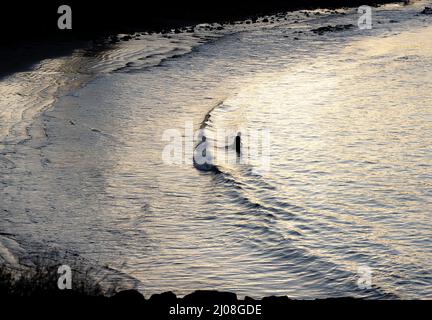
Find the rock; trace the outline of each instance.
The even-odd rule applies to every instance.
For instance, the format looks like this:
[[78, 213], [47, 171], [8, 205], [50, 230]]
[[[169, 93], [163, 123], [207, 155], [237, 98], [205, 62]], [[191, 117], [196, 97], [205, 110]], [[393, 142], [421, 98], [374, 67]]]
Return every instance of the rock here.
[[320, 27], [316, 29], [312, 29], [311, 31], [317, 34], [322, 35], [323, 33], [330, 32], [335, 32], [344, 31], [352, 28], [355, 26], [352, 24], [348, 24], [344, 25], [337, 25], [333, 26], [329, 25], [328, 26]]
[[145, 302], [145, 298], [142, 294], [135, 290], [125, 290], [115, 294], [115, 295], [110, 298], [113, 303], [117, 303], [123, 305], [131, 305], [129, 304], [136, 305], [141, 304]]
[[262, 22], [267, 23], [270, 21], [266, 18], [265, 17], [262, 21]]
[[124, 36], [120, 39], [123, 41], [128, 41], [132, 39], [133, 38], [129, 35], [125, 35], [127, 36]]
[[155, 304], [172, 304], [176, 303], [177, 299], [176, 295], [173, 292], [169, 291], [170, 292], [166, 292], [159, 294], [154, 294], [150, 297], [149, 302]]
[[119, 40], [117, 36], [116, 35], [112, 35], [111, 37], [110, 35], [110, 39], [109, 42], [111, 43], [115, 43], [119, 42]]
[[421, 14], [431, 15], [432, 13], [432, 7], [425, 7], [423, 11], [421, 11]]
[[227, 292], [211, 291], [203, 290], [199, 290], [187, 295], [182, 299], [184, 304], [204, 304], [208, 303], [210, 304], [216, 301], [219, 304], [233, 304], [237, 302], [237, 297], [235, 293]]
[[286, 296], [271, 296], [269, 297], [265, 297], [262, 299], [262, 303], [264, 304], [271, 305], [280, 304], [284, 304], [291, 300]]

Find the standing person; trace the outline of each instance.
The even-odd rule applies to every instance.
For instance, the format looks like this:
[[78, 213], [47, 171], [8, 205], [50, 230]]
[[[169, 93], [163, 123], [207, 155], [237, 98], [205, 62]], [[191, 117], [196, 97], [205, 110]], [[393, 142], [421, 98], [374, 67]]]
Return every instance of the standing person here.
[[235, 144], [236, 152], [238, 156], [241, 154], [241, 132], [238, 132], [236, 137], [235, 138]]

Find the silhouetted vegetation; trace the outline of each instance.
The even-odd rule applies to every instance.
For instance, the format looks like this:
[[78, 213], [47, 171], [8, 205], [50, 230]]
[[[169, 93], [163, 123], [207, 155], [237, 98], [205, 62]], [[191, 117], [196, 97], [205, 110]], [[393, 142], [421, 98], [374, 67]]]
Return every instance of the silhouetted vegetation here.
[[[20, 269], [4, 265], [0, 267], [0, 296], [24, 297], [45, 296], [59, 295], [61, 290], [58, 287], [57, 283], [60, 275], [57, 272], [58, 266], [40, 264], [33, 268]], [[86, 271], [80, 273], [76, 276], [72, 277], [72, 288], [71, 292], [75, 294], [79, 294], [91, 296], [102, 296], [104, 292], [99, 282], [90, 275], [90, 268]]]

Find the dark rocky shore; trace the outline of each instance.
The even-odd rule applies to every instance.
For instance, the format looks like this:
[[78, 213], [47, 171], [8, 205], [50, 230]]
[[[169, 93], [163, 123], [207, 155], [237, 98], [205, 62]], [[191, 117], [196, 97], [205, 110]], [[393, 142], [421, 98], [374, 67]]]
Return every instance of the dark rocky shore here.
[[[229, 23], [235, 20], [250, 18], [252, 24], [261, 15], [300, 9], [351, 7], [368, 4], [373, 5], [380, 3], [396, 2], [389, 0], [271, 0], [248, 3], [235, 2], [226, 0], [212, 1], [205, 1], [189, 0], [173, 2], [124, 1], [120, 2], [102, 1], [60, 1], [40, 1], [23, 4], [17, 1], [2, 4], [0, 15], [0, 25], [2, 32], [2, 37], [0, 41], [0, 76], [27, 68], [36, 62], [48, 57], [66, 55], [76, 48], [88, 45], [87, 42], [117, 34], [132, 34], [137, 31], [164, 32], [172, 30], [179, 33], [185, 27], [204, 22], [214, 22]], [[58, 7], [63, 4], [68, 4], [72, 9], [72, 30], [58, 30], [57, 21], [60, 16], [57, 12]], [[113, 39], [114, 42], [120, 40], [129, 40], [125, 39]]]
[[[419, 312], [431, 306], [431, 301], [411, 301], [385, 300], [366, 300], [347, 297], [310, 300], [297, 300], [284, 296], [273, 296], [256, 298], [246, 297], [239, 299], [235, 293], [229, 292], [198, 290], [179, 298], [172, 292], [166, 292], [145, 297], [138, 291], [134, 289], [118, 289], [126, 287], [120, 277], [120, 282], [107, 288], [103, 284], [103, 279], [94, 276], [101, 275], [101, 270], [93, 270], [87, 266], [80, 266], [83, 272], [75, 273], [71, 290], [59, 290], [58, 285], [58, 279], [57, 264], [45, 262], [37, 265], [36, 271], [23, 272], [20, 277], [15, 271], [4, 266], [0, 266], [0, 304], [4, 312], [11, 311], [15, 314], [21, 313], [47, 317], [65, 315], [72, 317], [95, 315], [99, 318], [117, 316], [126, 319], [140, 315], [145, 319], [284, 319], [297, 313], [303, 317], [319, 315], [345, 318], [353, 313], [360, 314], [365, 317], [374, 309], [383, 309], [388, 317], [405, 314], [412, 316], [412, 312]], [[200, 316], [190, 313], [200, 311]]]
[[[2, 28], [3, 37], [11, 39], [58, 37], [62, 39], [67, 38], [91, 38], [97, 35], [115, 32], [126, 33], [144, 29], [156, 31], [204, 22], [229, 22], [234, 20], [286, 11], [303, 9], [353, 7], [363, 5], [374, 5], [399, 1], [383, 0], [293, 0], [289, 1], [279, 0], [270, 0], [245, 3], [225, 0], [213, 1], [202, 1], [194, 0], [149, 2], [151, 1], [105, 1], [99, 0], [91, 1], [78, 1], [74, 0], [64, 1], [55, 0], [55, 1], [34, 2], [23, 5], [18, 2], [12, 2], [2, 5], [0, 24]], [[57, 13], [58, 6], [68, 4], [72, 10], [72, 30], [58, 30], [57, 25], [57, 19], [61, 15]]]
[[[58, 291], [54, 294], [49, 292], [37, 296], [16, 298], [0, 296], [0, 300], [4, 308], [3, 312], [12, 311], [16, 314], [29, 314], [46, 317], [65, 315], [71, 318], [80, 316], [117, 317], [124, 319], [132, 318], [138, 315], [144, 319], [286, 319], [298, 314], [304, 317], [321, 316], [319, 317], [345, 318], [354, 314], [368, 316], [381, 308], [388, 317], [408, 315], [425, 310], [431, 306], [430, 301], [377, 301], [343, 298], [316, 300], [292, 300], [287, 297], [279, 297], [273, 296], [260, 299], [254, 299], [247, 297], [239, 300], [234, 293], [213, 291], [196, 291], [181, 298], [170, 292], [155, 294], [146, 300], [139, 292], [132, 290], [126, 290], [118, 293], [110, 298], [102, 296], [90, 296], [79, 294], [73, 291]], [[226, 311], [221, 313], [221, 307]]]

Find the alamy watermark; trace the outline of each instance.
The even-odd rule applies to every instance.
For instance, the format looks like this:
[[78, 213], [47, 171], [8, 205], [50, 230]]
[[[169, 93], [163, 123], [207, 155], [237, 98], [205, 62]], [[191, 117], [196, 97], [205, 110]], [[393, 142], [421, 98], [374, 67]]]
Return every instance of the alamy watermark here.
[[68, 265], [62, 265], [58, 268], [57, 273], [60, 274], [60, 275], [57, 282], [57, 285], [60, 290], [71, 289], [72, 289], [72, 271], [70, 266]]
[[72, 29], [72, 10], [70, 6], [68, 5], [62, 5], [58, 7], [57, 13], [62, 15], [58, 18], [57, 23], [57, 25], [60, 30], [71, 29]]
[[358, 288], [363, 290], [372, 288], [372, 268], [366, 265], [359, 265], [357, 268], [357, 276], [358, 274], [357, 284]]
[[220, 128], [212, 130], [207, 128], [194, 131], [192, 121], [186, 121], [183, 129], [168, 129], [163, 132], [162, 137], [162, 141], [167, 142], [162, 151], [162, 161], [166, 164], [171, 165], [194, 164], [198, 169], [207, 170], [212, 170], [216, 165], [233, 164], [244, 164], [251, 165], [254, 171], [269, 171], [270, 167], [271, 149], [270, 130], [266, 129], [254, 130], [241, 128], [231, 129]]
[[361, 15], [358, 20], [357, 23], [359, 29], [361, 30], [372, 29], [372, 10], [371, 6], [363, 5], [358, 8], [357, 12]]
[[[57, 13], [62, 15], [57, 19], [57, 25], [60, 30], [72, 30], [72, 10], [71, 6], [67, 5], [62, 5], [57, 8]], [[363, 5], [358, 8], [357, 12], [361, 15], [358, 19], [357, 24], [359, 29], [362, 30], [368, 29], [372, 29], [372, 7], [365, 5]]]

